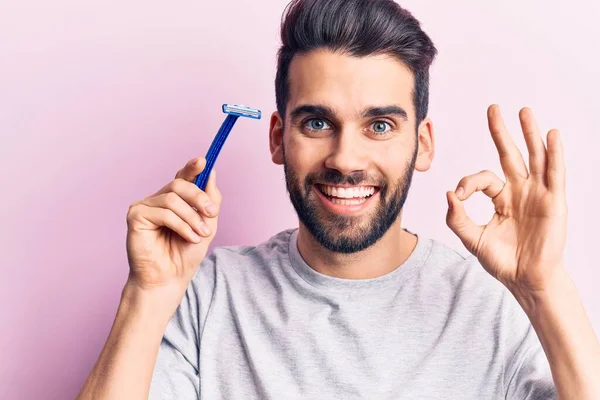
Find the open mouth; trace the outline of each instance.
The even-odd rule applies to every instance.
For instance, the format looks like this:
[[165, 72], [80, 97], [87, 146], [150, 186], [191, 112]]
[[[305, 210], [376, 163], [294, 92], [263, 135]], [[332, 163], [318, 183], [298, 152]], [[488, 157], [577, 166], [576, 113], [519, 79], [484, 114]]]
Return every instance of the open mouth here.
[[364, 203], [378, 192], [379, 188], [375, 186], [337, 186], [321, 184], [315, 184], [317, 190], [332, 203], [340, 205], [360, 205]]

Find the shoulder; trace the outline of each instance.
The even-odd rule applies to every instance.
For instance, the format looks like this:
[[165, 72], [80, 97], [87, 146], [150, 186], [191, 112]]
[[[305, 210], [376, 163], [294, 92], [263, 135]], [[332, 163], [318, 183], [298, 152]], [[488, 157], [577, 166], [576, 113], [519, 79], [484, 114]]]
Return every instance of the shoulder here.
[[288, 229], [278, 233], [257, 245], [247, 245], [223, 246], [215, 247], [211, 253], [205, 258], [200, 267], [195, 279], [201, 278], [201, 275], [208, 274], [213, 275], [215, 280], [219, 277], [225, 278], [230, 277], [241, 278], [251, 276], [254, 278], [269, 269], [276, 265], [281, 265], [289, 260], [288, 254], [290, 237], [294, 229]]
[[432, 248], [429, 260], [429, 266], [433, 273], [441, 277], [457, 283], [462, 282], [463, 285], [483, 285], [487, 288], [497, 290], [505, 287], [486, 271], [475, 256], [471, 254], [464, 255], [445, 244], [432, 238]]
[[474, 255], [464, 256], [440, 242], [433, 240], [432, 250], [427, 262], [422, 271], [422, 286], [431, 299], [445, 305], [452, 305], [449, 313], [453, 314], [472, 327], [493, 327], [494, 334], [502, 341], [511, 341], [510, 337], [521, 338], [530, 333], [531, 327], [529, 320], [511, 292], [499, 281], [486, 271]]
[[486, 314], [497, 327], [513, 335], [521, 337], [531, 330], [531, 325], [525, 313], [511, 292], [499, 281], [487, 272], [474, 255], [463, 256], [454, 250], [443, 244], [434, 240], [431, 255], [428, 262], [427, 270], [429, 281], [438, 293], [443, 292], [445, 288], [451, 296], [451, 301], [456, 304], [460, 304], [482, 318]]
[[431, 239], [431, 252], [422, 271], [422, 277], [433, 292], [447, 294], [449, 301], [457, 302], [464, 305], [468, 304], [474, 308], [480, 307], [489, 310], [493, 309], [499, 312], [511, 303], [511, 294], [502, 283], [487, 272], [474, 255], [469, 254], [463, 255], [440, 241]]
[[220, 269], [243, 268], [253, 268], [268, 262], [281, 256], [287, 256], [289, 247], [290, 236], [294, 230], [290, 229], [278, 233], [257, 245], [220, 246], [215, 248], [209, 258]]

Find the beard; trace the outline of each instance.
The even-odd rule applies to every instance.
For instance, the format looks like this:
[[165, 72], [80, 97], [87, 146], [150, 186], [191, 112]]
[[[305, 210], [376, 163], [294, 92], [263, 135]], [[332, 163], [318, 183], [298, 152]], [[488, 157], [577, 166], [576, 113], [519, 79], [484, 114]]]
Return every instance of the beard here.
[[[284, 169], [287, 191], [301, 223], [306, 226], [309, 232], [321, 246], [332, 252], [348, 254], [359, 252], [375, 244], [389, 229], [397, 219], [405, 203], [413, 176], [418, 148], [417, 147], [399, 179], [391, 185], [382, 178], [374, 179], [364, 171], [357, 171], [349, 175], [343, 175], [338, 170], [330, 169], [311, 173], [305, 178], [304, 182], [300, 182], [294, 170], [287, 162], [283, 148]], [[377, 186], [379, 190], [379, 201], [372, 213], [360, 216], [351, 216], [335, 214], [327, 210], [322, 206], [313, 189], [316, 183], [331, 185], [356, 185]]]

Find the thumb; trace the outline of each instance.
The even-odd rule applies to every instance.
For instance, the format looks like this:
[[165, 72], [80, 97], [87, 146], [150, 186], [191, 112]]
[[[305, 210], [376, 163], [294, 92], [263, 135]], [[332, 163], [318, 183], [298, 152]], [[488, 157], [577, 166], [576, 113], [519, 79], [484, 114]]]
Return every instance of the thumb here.
[[205, 191], [209, 196], [216, 204], [220, 205], [222, 200], [221, 194], [217, 186], [216, 181], [216, 170], [217, 169], [213, 168], [209, 176], [206, 186]]
[[446, 222], [448, 226], [460, 239], [464, 245], [471, 253], [475, 255], [476, 248], [483, 231], [483, 227], [475, 224], [467, 215], [462, 201], [458, 198], [454, 191], [448, 191], [446, 194], [449, 208], [448, 209], [446, 218]]

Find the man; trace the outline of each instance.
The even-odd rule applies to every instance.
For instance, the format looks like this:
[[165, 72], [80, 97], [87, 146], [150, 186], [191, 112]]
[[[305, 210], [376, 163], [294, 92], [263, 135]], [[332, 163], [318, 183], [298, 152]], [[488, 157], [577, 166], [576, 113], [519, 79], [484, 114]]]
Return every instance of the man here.
[[[437, 50], [412, 16], [390, 0], [309, 0], [292, 2], [283, 22], [276, 83], [277, 111], [271, 116], [270, 143], [273, 161], [284, 166], [288, 194], [299, 217], [299, 228], [282, 231], [261, 245], [218, 248], [204, 258], [216, 231], [221, 196], [213, 173], [205, 193], [192, 183], [204, 166], [204, 159], [191, 160], [163, 189], [129, 207], [127, 245], [130, 273], [110, 336], [79, 398], [97, 398], [314, 399], [600, 399], [600, 346], [562, 261], [566, 232], [565, 169], [559, 132], [550, 131], [545, 146], [530, 110], [522, 109], [520, 118], [529, 153], [528, 167], [504, 126], [497, 105], [488, 110], [490, 133], [498, 150], [506, 183], [487, 170], [461, 179], [455, 191], [448, 192], [447, 223], [473, 255], [466, 259], [442, 244], [401, 228], [402, 210], [414, 170], [427, 171], [435, 153], [432, 123], [427, 117], [429, 69]], [[493, 200], [496, 212], [487, 226], [477, 226], [467, 217], [461, 202], [481, 190]]]

